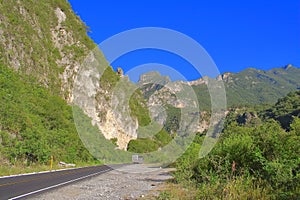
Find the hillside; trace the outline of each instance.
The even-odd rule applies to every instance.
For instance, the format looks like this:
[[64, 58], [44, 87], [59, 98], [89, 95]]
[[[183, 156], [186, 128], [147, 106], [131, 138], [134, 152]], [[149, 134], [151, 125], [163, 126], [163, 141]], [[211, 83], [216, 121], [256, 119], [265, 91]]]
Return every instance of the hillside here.
[[35, 79], [25, 75], [19, 75], [11, 69], [9, 69], [1, 64], [0, 67], [0, 123], [0, 163], [2, 167], [9, 164], [28, 165], [37, 162], [41, 164], [48, 164], [50, 156], [54, 156], [54, 162], [60, 161], [81, 163], [94, 161], [94, 159], [85, 148], [78, 136], [76, 128], [73, 121], [72, 107], [68, 105], [61, 97], [52, 94], [46, 89], [36, 83]]
[[[276, 102], [278, 98], [282, 98], [290, 92], [300, 89], [300, 69], [288, 64], [287, 66], [279, 68], [275, 68], [267, 71], [250, 68], [238, 73], [225, 73], [213, 79], [208, 77], [204, 77], [197, 80], [188, 82], [178, 81], [173, 82], [167, 77], [162, 76], [157, 72], [151, 72], [141, 76], [138, 84], [143, 92], [144, 97], [148, 102], [148, 106], [156, 122], [162, 126], [170, 133], [175, 133], [180, 130], [180, 123], [185, 122], [186, 117], [181, 116], [183, 110], [190, 110], [189, 113], [199, 120], [195, 132], [201, 133], [209, 128], [211, 108], [211, 97], [208, 90], [208, 86], [209, 81], [223, 82], [226, 95], [227, 109], [238, 107], [251, 106], [263, 104], [272, 104]], [[161, 106], [165, 109], [166, 113], [162, 112]], [[193, 107], [198, 102], [199, 108]], [[156, 144], [155, 139], [152, 143]]]
[[[0, 38], [1, 92], [0, 128], [1, 134], [1, 158], [3, 163], [26, 162], [29, 154], [33, 156], [35, 162], [46, 163], [51, 155], [55, 153], [56, 159], [88, 161], [93, 160], [92, 156], [85, 150], [76, 132], [74, 121], [79, 122], [84, 112], [85, 126], [89, 126], [85, 134], [89, 134], [88, 130], [98, 128], [103, 136], [120, 149], [143, 152], [148, 145], [146, 152], [162, 147], [172, 140], [177, 133], [183, 119], [184, 127], [191, 132], [203, 132], [208, 129], [210, 114], [210, 98], [206, 84], [208, 77], [190, 82], [172, 82], [166, 77], [162, 77], [154, 71], [150, 76], [144, 75], [138, 86], [129, 81], [128, 77], [116, 72], [110, 67], [101, 51], [95, 49], [96, 45], [87, 35], [88, 28], [73, 11], [69, 3], [64, 0], [37, 1], [3, 0], [0, 3]], [[237, 107], [247, 105], [274, 103], [277, 99], [284, 96], [289, 92], [299, 89], [300, 69], [289, 65], [285, 67], [265, 71], [253, 69], [247, 69], [239, 73], [226, 73], [213, 80], [224, 81], [227, 95], [228, 107]], [[156, 135], [147, 129], [149, 123], [156, 129], [160, 129]], [[74, 115], [74, 107], [82, 109], [79, 116]], [[198, 101], [201, 112], [194, 112]], [[197, 127], [191, 127], [188, 122], [193, 122]], [[148, 83], [156, 78], [157, 84]], [[153, 136], [150, 140], [141, 136]], [[157, 105], [156, 109], [149, 105]], [[167, 83], [170, 87], [163, 87]], [[179, 100], [175, 95], [181, 96]], [[151, 121], [150, 116], [155, 119]]]
[[[204, 77], [190, 82], [177, 81], [173, 82], [156, 72], [144, 74], [136, 85], [123, 75], [122, 69], [114, 71], [101, 52], [87, 34], [89, 29], [73, 11], [69, 3], [65, 0], [0, 0], [0, 175], [11, 174], [11, 169], [16, 168], [15, 173], [23, 172], [32, 166], [44, 166], [48, 171], [50, 158], [54, 157], [54, 165], [61, 161], [85, 165], [99, 163], [131, 162], [131, 154], [144, 153], [145, 162], [170, 162], [178, 169], [174, 174], [173, 190], [161, 192], [160, 199], [300, 199], [300, 176], [300, 69], [289, 64], [285, 67], [268, 70], [249, 68], [237, 73], [225, 73], [215, 78]], [[214, 116], [211, 111], [211, 99], [208, 88], [209, 81], [225, 84], [227, 108], [221, 109]], [[199, 158], [199, 151], [206, 138], [216, 141], [214, 148], [205, 157]], [[209, 136], [210, 122], [216, 127], [217, 134]], [[226, 116], [224, 125], [217, 120]]]
[[245, 70], [239, 73], [225, 76], [223, 79], [225, 81], [227, 96], [228, 104], [229, 106], [245, 104], [246, 105], [251, 105], [267, 103], [275, 103], [277, 99], [282, 97], [286, 95], [290, 92], [295, 90], [300, 89], [300, 69], [293, 66], [289, 64], [289, 65], [279, 68], [275, 68], [267, 71], [263, 70], [258, 70], [251, 68]]
[[[147, 116], [142, 116], [138, 114], [146, 110], [140, 92], [136, 92], [135, 97], [131, 101], [131, 107], [134, 111], [130, 113], [133, 120], [129, 117], [127, 121], [119, 118], [125, 115], [112, 111], [113, 107], [110, 101], [112, 94], [112, 87], [116, 81], [121, 80], [126, 81], [126, 77], [121, 77], [109, 67], [102, 53], [97, 49], [95, 44], [87, 35], [88, 28], [73, 11], [68, 1], [62, 0], [38, 1], [39, 0], [27, 1], [13, 1], [5, 0], [0, 2], [0, 55], [2, 64], [6, 67], [13, 68], [17, 73], [29, 75], [33, 80], [46, 88], [52, 94], [62, 97], [68, 104], [77, 105], [83, 110], [86, 115], [92, 118], [94, 124], [99, 127], [103, 135], [108, 139], [118, 138], [117, 143], [122, 149], [126, 148], [128, 141], [137, 137], [136, 131], [138, 123], [142, 123], [143, 117], [147, 120]], [[78, 74], [84, 73], [84, 64], [89, 54], [97, 63], [97, 68], [102, 69], [96, 73], [103, 74], [101, 81], [97, 74], [92, 75], [98, 78], [92, 83], [96, 86], [94, 89], [97, 97], [91, 97], [93, 102], [96, 98], [95, 108], [92, 112], [88, 106], [90, 99], [76, 101], [79, 97], [77, 92], [74, 96], [74, 91], [84, 91], [87, 83], [92, 77], [84, 77], [87, 81], [78, 82], [74, 85]]]
[[[238, 73], [225, 73], [216, 77], [216, 80], [223, 81], [225, 87], [228, 107], [233, 107], [237, 106], [263, 104], [271, 104], [276, 102], [278, 98], [280, 98], [286, 95], [290, 92], [300, 89], [300, 69], [289, 64], [283, 67], [269, 70], [260, 70], [252, 68], [248, 68]], [[169, 98], [166, 93], [170, 93], [163, 86], [168, 84], [175, 88], [182, 88], [188, 85], [193, 88], [197, 97], [200, 108], [204, 110], [209, 110], [211, 102], [207, 86], [207, 80], [212, 78], [204, 77], [194, 81], [187, 82], [177, 81], [172, 83], [167, 77], [160, 76], [160, 73], [149, 73], [141, 76], [139, 84], [142, 85], [144, 96], [147, 100], [152, 94], [160, 93], [156, 95], [165, 99]], [[148, 83], [150, 79], [153, 83]]]
[[20, 72], [34, 77], [54, 94], [58, 94], [68, 101], [70, 101], [71, 95], [72, 80], [82, 61], [89, 51], [96, 46], [87, 35], [88, 27], [83, 24], [79, 17], [75, 15], [69, 3], [64, 0], [57, 0], [41, 1], [37, 0], [29, 1], [18, 1], [2, 0], [0, 3], [0, 54], [3, 64]]
[[218, 141], [211, 152], [205, 157], [199, 158], [198, 154], [205, 137], [199, 134], [184, 155], [178, 159], [174, 165], [178, 169], [174, 174], [175, 180], [167, 185], [165, 190], [161, 194], [161, 198], [166, 197], [170, 199], [299, 199], [300, 195], [300, 125], [299, 110], [300, 112], [299, 95], [299, 91], [290, 93], [285, 97], [280, 99], [273, 105], [266, 108], [262, 107], [248, 107], [231, 109], [227, 116], [224, 128]]

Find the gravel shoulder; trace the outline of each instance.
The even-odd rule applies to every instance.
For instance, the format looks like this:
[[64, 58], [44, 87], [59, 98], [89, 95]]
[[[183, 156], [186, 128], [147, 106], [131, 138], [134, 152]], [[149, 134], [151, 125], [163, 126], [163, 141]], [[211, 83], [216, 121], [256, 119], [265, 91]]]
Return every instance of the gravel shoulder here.
[[141, 164], [135, 164], [122, 167], [106, 173], [68, 185], [39, 194], [26, 199], [43, 200], [57, 200], [74, 199], [78, 200], [89, 199], [112, 200], [135, 199], [143, 197], [151, 193], [155, 195], [160, 185], [165, 181], [173, 178], [169, 173], [175, 169], [169, 168], [162, 168], [149, 165]]

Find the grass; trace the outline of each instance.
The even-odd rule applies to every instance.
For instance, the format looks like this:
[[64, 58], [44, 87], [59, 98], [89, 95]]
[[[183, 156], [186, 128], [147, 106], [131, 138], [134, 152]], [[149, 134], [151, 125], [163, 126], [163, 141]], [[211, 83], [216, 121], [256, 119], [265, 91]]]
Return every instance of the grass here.
[[[22, 164], [17, 164], [13, 165], [1, 165], [0, 168], [0, 176], [5, 176], [21, 174], [28, 173], [45, 171], [49, 171], [50, 169], [50, 165], [48, 165], [34, 164], [29, 166], [25, 166]], [[53, 170], [61, 169], [63, 167], [59, 167], [58, 165], [53, 165], [52, 171]]]
[[[220, 182], [210, 183], [208, 182], [204, 184], [199, 185], [193, 184], [188, 185], [184, 184], [168, 182], [164, 184], [159, 188], [153, 191], [143, 199], [150, 200], [183, 200], [206, 199], [216, 200], [219, 199], [228, 199], [232, 200], [247, 199], [256, 199], [265, 200], [272, 199], [271, 186], [260, 187], [252, 180], [246, 177], [237, 177], [239, 178], [229, 180], [225, 182]], [[159, 196], [154, 194], [159, 191]]]
[[[58, 165], [58, 162], [54, 162], [51, 170], [50, 163], [48, 165], [44, 164], [42, 164], [34, 163], [28, 166], [23, 164], [24, 163], [17, 163], [13, 165], [1, 165], [0, 168], [0, 177], [3, 176], [15, 175], [20, 174], [36, 172], [48, 171], [52, 170], [56, 170], [70, 168], [74, 168], [72, 167], [63, 167]], [[82, 162], [76, 163], [76, 168], [81, 167], [85, 167], [90, 166], [99, 165], [102, 163], [99, 161], [94, 161], [96, 162], [92, 162], [86, 163]]]
[[[140, 199], [151, 200], [184, 200], [197, 199], [197, 194], [198, 192], [196, 188], [190, 188], [186, 189], [183, 185], [179, 184], [175, 184], [170, 182], [167, 182], [158, 188], [154, 190], [149, 194], [143, 198]], [[158, 191], [159, 195], [154, 194]]]

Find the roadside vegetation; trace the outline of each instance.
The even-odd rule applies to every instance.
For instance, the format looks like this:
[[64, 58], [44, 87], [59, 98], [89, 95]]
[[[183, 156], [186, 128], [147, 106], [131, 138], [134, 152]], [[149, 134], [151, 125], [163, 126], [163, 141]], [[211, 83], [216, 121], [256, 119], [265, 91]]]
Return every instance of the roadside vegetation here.
[[268, 109], [262, 110], [258, 110], [251, 108], [239, 108], [233, 109], [227, 118], [226, 124], [219, 140], [208, 156], [198, 159], [198, 153], [203, 140], [203, 136], [198, 135], [186, 153], [173, 164], [178, 169], [174, 174], [174, 180], [169, 183], [157, 199], [296, 199], [300, 198], [300, 91], [288, 94], [285, 98], [280, 99], [276, 104]]
[[[165, 123], [160, 131], [151, 137], [140, 138], [133, 140], [130, 141], [127, 148], [128, 151], [136, 153], [147, 153], [156, 151], [160, 148], [161, 148], [168, 144], [173, 138], [176, 134], [176, 130], [178, 130], [179, 126], [180, 118], [181, 113], [179, 108], [176, 108], [170, 105], [167, 105], [166, 108], [167, 118]], [[143, 123], [144, 126], [149, 124], [150, 122], [149, 111], [144, 109], [140, 109], [140, 112], [135, 112], [137, 113], [141, 113], [136, 116], [140, 116], [143, 115], [147, 117], [139, 118], [143, 121], [141, 122], [146, 122], [148, 123]], [[154, 133], [150, 133], [148, 134], [152, 134]], [[134, 108], [133, 111], [135, 110]]]
[[[1, 171], [5, 171], [5, 167], [12, 168], [19, 166], [25, 168], [29, 166], [33, 167], [37, 164], [42, 165], [48, 165], [52, 155], [54, 159], [54, 165], [61, 161], [69, 163], [93, 163], [97, 162], [85, 148], [78, 136], [73, 119], [72, 109], [61, 97], [51, 94], [48, 90], [41, 86], [31, 77], [25, 75], [21, 75], [12, 70], [0, 64], [0, 144], [0, 155]], [[11, 174], [8, 169], [7, 174]]]

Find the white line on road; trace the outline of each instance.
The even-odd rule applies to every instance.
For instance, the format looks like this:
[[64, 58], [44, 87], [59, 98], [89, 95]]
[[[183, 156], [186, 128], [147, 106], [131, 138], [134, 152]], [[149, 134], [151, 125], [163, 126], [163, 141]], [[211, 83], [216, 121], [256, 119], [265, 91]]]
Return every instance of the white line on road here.
[[85, 166], [85, 167], [69, 168], [65, 168], [61, 169], [51, 170], [45, 171], [35, 172], [20, 174], [11, 175], [5, 176], [1, 176], [0, 179], [10, 178], [14, 177], [25, 176], [29, 175], [40, 174], [54, 172], [69, 170], [74, 169], [79, 169], [87, 167], [94, 167], [92, 166]]
[[29, 195], [30, 195], [40, 192], [50, 189], [60, 186], [70, 183], [92, 176], [102, 173], [112, 170], [110, 169], [106, 169], [106, 170], [98, 172], [85, 176], [75, 179], [65, 182], [51, 186], [44, 188], [34, 191], [30, 192], [31, 193], [22, 194], [22, 195], [11, 198], [8, 200], [13, 200], [28, 196]]

